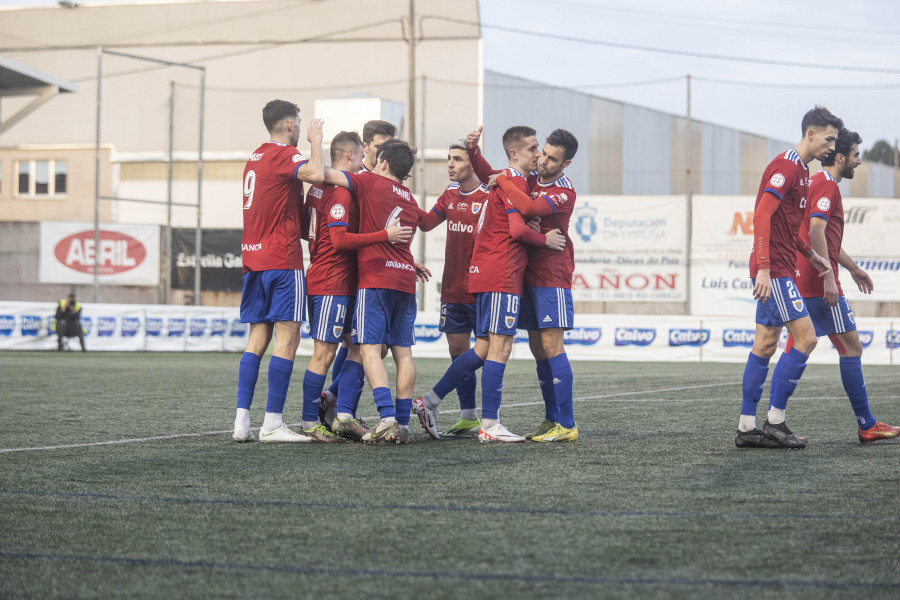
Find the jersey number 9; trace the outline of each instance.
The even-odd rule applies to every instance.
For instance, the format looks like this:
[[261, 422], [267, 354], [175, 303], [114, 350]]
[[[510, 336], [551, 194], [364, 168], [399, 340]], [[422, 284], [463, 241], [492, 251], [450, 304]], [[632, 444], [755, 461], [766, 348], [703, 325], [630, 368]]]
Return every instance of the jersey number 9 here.
[[249, 210], [252, 204], [256, 178], [255, 171], [249, 170], [245, 176], [243, 186], [243, 194], [246, 199], [246, 201], [243, 206], [243, 210]]

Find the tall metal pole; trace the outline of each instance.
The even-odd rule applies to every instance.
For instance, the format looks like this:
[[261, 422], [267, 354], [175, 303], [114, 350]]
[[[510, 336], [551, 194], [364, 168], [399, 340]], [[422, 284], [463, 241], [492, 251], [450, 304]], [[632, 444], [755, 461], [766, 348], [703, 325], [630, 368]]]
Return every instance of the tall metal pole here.
[[[422, 80], [422, 99], [421, 122], [421, 158], [419, 171], [420, 175], [419, 190], [419, 197], [423, 207], [424, 207], [427, 200], [426, 169], [426, 121], [425, 114], [427, 82], [426, 76], [423, 73]], [[422, 262], [425, 264], [426, 260], [426, 243], [424, 235], [420, 235], [419, 244], [419, 249]], [[423, 292], [420, 296], [418, 310], [425, 310], [425, 288], [427, 284], [423, 282], [422, 287]]]
[[205, 68], [201, 71], [200, 96], [198, 157], [197, 166], [197, 222], [195, 236], [195, 255], [196, 259], [195, 266], [194, 291], [194, 305], [201, 305], [200, 291], [201, 289], [201, 255], [202, 233], [202, 194], [203, 172], [203, 147], [204, 127], [205, 105], [205, 89], [206, 73]]
[[692, 145], [691, 87], [691, 77], [688, 73], [686, 76], [686, 92], [687, 96], [686, 113], [687, 138], [686, 173], [686, 178], [685, 189], [687, 206], [686, 267], [686, 306], [688, 314], [693, 314], [691, 288], [692, 266], [691, 252], [692, 246]]
[[415, 90], [416, 54], [415, 45], [415, 0], [409, 0], [409, 13], [408, 50], [409, 58], [408, 62], [409, 66], [408, 82], [408, 111], [407, 120], [408, 124], [407, 129], [408, 141], [411, 146], [416, 147], [415, 122], [415, 117], [416, 113]]
[[175, 81], [170, 81], [170, 88], [168, 156], [167, 163], [167, 218], [165, 231], [164, 274], [165, 272], [163, 304], [171, 304], [172, 272], [172, 220], [173, 202], [174, 132], [175, 86]]
[[100, 211], [99, 205], [100, 199], [100, 181], [101, 141], [102, 71], [103, 51], [102, 46], [97, 46], [97, 89], [96, 112], [95, 161], [95, 187], [94, 210], [94, 252], [93, 275], [93, 303], [100, 302], [99, 289], [99, 263]]

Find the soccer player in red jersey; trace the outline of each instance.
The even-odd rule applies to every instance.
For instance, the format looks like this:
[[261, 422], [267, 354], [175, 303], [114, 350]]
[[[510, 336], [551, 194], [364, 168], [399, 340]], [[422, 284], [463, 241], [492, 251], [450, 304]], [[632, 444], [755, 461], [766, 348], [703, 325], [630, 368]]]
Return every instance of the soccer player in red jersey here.
[[307, 138], [311, 145], [310, 160], [305, 159], [296, 148], [300, 135], [299, 107], [289, 102], [274, 99], [263, 108], [263, 120], [271, 138], [251, 154], [244, 171], [243, 184], [243, 228], [242, 241], [243, 287], [240, 312], [242, 322], [250, 323], [249, 340], [239, 366], [237, 408], [232, 439], [242, 442], [252, 441], [249, 410], [259, 372], [260, 360], [275, 333], [275, 345], [268, 369], [268, 395], [265, 417], [259, 436], [262, 442], [309, 442], [310, 437], [292, 431], [283, 424], [282, 415], [300, 336], [300, 324], [305, 318], [305, 288], [301, 239], [301, 213], [303, 201], [303, 181], [318, 185], [323, 182], [324, 166], [322, 151], [322, 122], [314, 119], [307, 128]]
[[[334, 436], [318, 419], [320, 397], [327, 373], [334, 360], [338, 345], [345, 338], [349, 338], [355, 297], [358, 283], [356, 248], [381, 242], [405, 242], [411, 237], [412, 229], [396, 225], [368, 235], [358, 235], [359, 210], [349, 191], [337, 186], [323, 184], [319, 186], [311, 186], [307, 194], [306, 212], [308, 216], [310, 264], [307, 274], [307, 288], [310, 317], [310, 334], [314, 341], [314, 349], [304, 377], [302, 426], [305, 434], [317, 441], [358, 440], [369, 430], [354, 416], [359, 385], [347, 387], [343, 406], [338, 399], [337, 412], [341, 413], [337, 424], [329, 424], [344, 437]], [[359, 170], [364, 155], [362, 142], [356, 132], [341, 132], [333, 138], [330, 148], [332, 169], [354, 172]], [[352, 345], [344, 366], [349, 374], [355, 370], [362, 374], [361, 359], [358, 346]]]
[[[414, 324], [417, 311], [415, 299], [417, 272], [410, 248], [411, 239], [395, 243], [384, 242], [360, 248], [357, 253], [359, 281], [353, 325], [353, 342], [359, 344], [366, 376], [373, 390], [373, 396], [381, 418], [379, 424], [362, 438], [364, 442], [382, 442], [405, 443], [408, 439], [409, 419], [415, 382], [415, 367], [410, 349], [414, 342]], [[357, 199], [360, 209], [359, 233], [363, 235], [380, 232], [399, 219], [401, 226], [412, 228], [413, 234], [422, 219], [428, 217], [402, 182], [406, 179], [414, 163], [414, 152], [404, 141], [390, 140], [380, 146], [374, 172], [357, 174], [326, 169], [326, 182], [350, 189]], [[392, 400], [388, 377], [381, 355], [383, 344], [389, 344], [397, 369], [396, 406]]]
[[556, 129], [548, 137], [542, 151], [538, 166], [538, 179], [534, 182], [528, 195], [516, 188], [504, 174], [496, 179], [515, 207], [526, 219], [539, 217], [541, 233], [559, 229], [567, 239], [562, 258], [556, 251], [543, 247], [529, 246], [518, 328], [528, 330], [530, 350], [535, 358], [539, 382], [545, 404], [545, 418], [536, 430], [524, 437], [537, 442], [571, 442], [579, 439], [573, 409], [573, 374], [564, 347], [564, 332], [572, 328], [574, 319], [574, 304], [570, 288], [574, 271], [574, 247], [567, 233], [576, 198], [573, 186], [564, 173], [578, 149], [578, 142], [574, 135], [564, 129]]
[[363, 140], [365, 156], [359, 172], [373, 172], [376, 164], [376, 156], [381, 145], [390, 140], [395, 138], [396, 132], [396, 127], [392, 124], [386, 121], [380, 120], [371, 120], [366, 122], [363, 128]]
[[[837, 136], [835, 151], [821, 161], [824, 169], [811, 178], [807, 208], [800, 230], [801, 238], [807, 239], [818, 254], [828, 257], [832, 267], [833, 277], [819, 278], [816, 270], [806, 257], [797, 253], [797, 287], [806, 304], [817, 336], [828, 336], [838, 351], [841, 379], [858, 422], [858, 439], [862, 444], [895, 437], [900, 433], [900, 427], [893, 427], [875, 419], [870, 409], [861, 366], [862, 347], [851, 308], [841, 289], [838, 273], [840, 264], [847, 269], [861, 292], [869, 294], [873, 289], [873, 281], [842, 248], [844, 213], [841, 194], [838, 184], [843, 178], [852, 179], [855, 168], [861, 164], [858, 146], [862, 140], [858, 133], [842, 128]], [[788, 348], [794, 341], [789, 336]]]
[[[468, 292], [468, 274], [478, 221], [489, 192], [474, 173], [466, 150], [465, 141], [451, 143], [448, 154], [448, 175], [451, 183], [437, 201], [429, 214], [437, 216], [439, 221], [447, 221], [444, 270], [441, 282], [441, 310], [439, 328], [447, 337], [451, 361], [470, 349], [470, 336], [475, 330], [475, 296]], [[476, 413], [475, 393], [477, 381], [474, 373], [455, 384], [460, 403], [461, 417], [445, 434], [456, 436], [464, 435], [481, 426]], [[437, 402], [426, 412], [424, 398], [416, 398], [413, 402], [413, 410], [428, 433], [435, 438], [439, 437], [436, 426]]]
[[[807, 440], [792, 433], [785, 423], [785, 407], [805, 369], [808, 356], [816, 344], [815, 329], [793, 279], [797, 251], [808, 257], [820, 276], [831, 276], [831, 268], [827, 260], [799, 238], [799, 229], [807, 203], [809, 175], [807, 164], [814, 159], [820, 160], [833, 151], [838, 131], [844, 123], [825, 108], [817, 106], [805, 114], [801, 123], [802, 139], [794, 148], [776, 157], [765, 170], [758, 192], [754, 214], [754, 244], [750, 258], [750, 275], [754, 284], [753, 293], [757, 303], [755, 340], [743, 375], [741, 414], [734, 444], [739, 447], [772, 448], [805, 448]], [[755, 415], [768, 372], [768, 361], [774, 353], [782, 330], [786, 326], [796, 341], [795, 346], [781, 356], [774, 371], [769, 411], [762, 430], [756, 428]]]
[[[483, 365], [482, 384], [482, 422], [479, 432], [479, 440], [485, 442], [524, 442], [525, 438], [512, 433], [499, 422], [499, 408], [502, 398], [502, 382], [506, 364], [510, 355], [517, 323], [527, 255], [524, 243], [563, 250], [566, 238], [557, 230], [542, 234], [531, 229], [500, 188], [493, 188], [481, 213], [469, 271], [469, 292], [476, 295], [476, 346], [459, 356], [434, 388], [422, 398], [427, 410], [435, 413], [440, 391], [448, 391]], [[525, 126], [515, 126], [505, 131], [502, 140], [508, 159], [507, 177], [523, 192], [528, 192], [528, 183], [523, 173], [534, 173], [540, 153], [535, 130]], [[479, 137], [473, 133], [467, 139], [467, 149], [471, 159], [478, 156], [474, 148]], [[473, 159], [476, 174], [480, 170]]]

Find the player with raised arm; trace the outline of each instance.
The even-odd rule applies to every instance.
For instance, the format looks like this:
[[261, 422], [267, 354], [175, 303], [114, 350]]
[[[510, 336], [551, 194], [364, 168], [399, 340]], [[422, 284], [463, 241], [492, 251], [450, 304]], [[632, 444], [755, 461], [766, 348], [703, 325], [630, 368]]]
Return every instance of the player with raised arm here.
[[[843, 125], [842, 121], [823, 107], [816, 106], [805, 114], [801, 123], [802, 138], [796, 146], [772, 160], [764, 172], [758, 191], [753, 219], [754, 243], [750, 257], [750, 271], [754, 297], [757, 301], [755, 338], [743, 375], [741, 413], [735, 443], [737, 447], [802, 449], [807, 445], [807, 440], [792, 433], [785, 423], [786, 406], [802, 375], [810, 352], [816, 347], [816, 337], [814, 327], [793, 279], [797, 251], [807, 256], [821, 276], [831, 276], [831, 269], [827, 259], [819, 255], [808, 243], [800, 241], [799, 230], [807, 203], [809, 178], [808, 163], [814, 159], [820, 160], [833, 151], [838, 131]], [[768, 363], [776, 349], [783, 327], [787, 327], [795, 340], [795, 346], [781, 356], [773, 373], [772, 393], [766, 422], [761, 430], [756, 427], [755, 415], [768, 372]]]
[[263, 107], [263, 120], [271, 138], [252, 153], [245, 168], [243, 180], [243, 228], [242, 241], [243, 287], [240, 311], [241, 321], [250, 324], [249, 339], [239, 365], [237, 403], [233, 440], [241, 442], [254, 441], [249, 413], [261, 362], [274, 333], [275, 345], [268, 369], [268, 394], [265, 417], [258, 438], [263, 442], [309, 442], [311, 438], [290, 430], [283, 422], [282, 416], [300, 336], [300, 324], [305, 318], [305, 287], [301, 241], [301, 213], [303, 201], [303, 181], [317, 185], [323, 182], [324, 164], [322, 152], [322, 122], [314, 119], [307, 128], [307, 138], [311, 145], [310, 159], [306, 159], [297, 150], [301, 121], [297, 104], [275, 99]]
[[[408, 440], [409, 419], [415, 382], [415, 367], [410, 349], [414, 342], [414, 324], [417, 311], [415, 296], [417, 272], [410, 248], [411, 238], [404, 242], [384, 242], [360, 248], [357, 253], [359, 281], [353, 324], [353, 342], [359, 345], [366, 377], [369, 381], [381, 420], [377, 426], [362, 438], [365, 443], [383, 442], [404, 443]], [[414, 151], [404, 142], [391, 139], [379, 148], [374, 172], [357, 174], [326, 169], [326, 182], [349, 188], [357, 199], [360, 209], [360, 235], [382, 232], [399, 218], [401, 226], [412, 228], [412, 233], [426, 214], [419, 207], [411, 193], [401, 182], [407, 178], [415, 159]], [[382, 360], [382, 344], [389, 344], [397, 369], [396, 405], [392, 399], [388, 376]]]
[[[307, 194], [306, 209], [309, 225], [308, 233], [310, 260], [307, 278], [310, 332], [315, 347], [303, 380], [303, 408], [302, 425], [304, 433], [316, 441], [330, 442], [345, 439], [360, 440], [369, 430], [355, 417], [357, 394], [351, 385], [343, 387], [347, 394], [339, 394], [337, 401], [338, 422], [329, 424], [341, 437], [332, 434], [318, 419], [320, 397], [328, 369], [334, 360], [339, 343], [349, 337], [357, 287], [357, 248], [381, 242], [405, 242], [411, 237], [412, 228], [395, 225], [367, 235], [358, 234], [359, 209], [349, 190], [324, 183], [318, 186], [311, 186]], [[331, 169], [357, 172], [363, 160], [363, 145], [357, 133], [342, 131], [335, 136], [330, 145]], [[362, 369], [359, 347], [351, 344], [344, 366], [348, 373]]]
[[[436, 202], [429, 215], [438, 217], [439, 221], [447, 221], [444, 268], [441, 284], [441, 309], [439, 327], [447, 338], [451, 361], [470, 349], [470, 337], [475, 330], [476, 324], [475, 296], [468, 292], [468, 274], [479, 217], [489, 192], [472, 170], [464, 140], [451, 143], [448, 154], [448, 175], [451, 183]], [[465, 435], [480, 427], [480, 421], [477, 417], [475, 395], [477, 380], [473, 372], [469, 377], [457, 383], [455, 388], [459, 399], [461, 415], [459, 420], [443, 434], [455, 436]], [[413, 402], [413, 410], [428, 433], [433, 437], [439, 437], [436, 426], [437, 406], [426, 412], [423, 399], [417, 397]]]
[[574, 268], [574, 246], [567, 233], [576, 198], [573, 186], [564, 173], [578, 149], [578, 142], [574, 135], [563, 129], [556, 129], [548, 137], [542, 151], [538, 166], [538, 178], [527, 195], [514, 186], [504, 174], [496, 179], [515, 207], [526, 219], [540, 217], [540, 231], [560, 230], [567, 240], [562, 258], [556, 251], [543, 247], [529, 246], [518, 327], [528, 331], [530, 349], [535, 358], [538, 377], [545, 406], [545, 418], [537, 428], [525, 438], [537, 442], [573, 442], [579, 439], [573, 409], [573, 374], [564, 346], [564, 332], [573, 328], [574, 310], [571, 285]]
[[[842, 248], [844, 213], [841, 194], [838, 184], [843, 179], [853, 179], [855, 168], [861, 164], [858, 146], [862, 140], [858, 133], [842, 128], [837, 135], [834, 152], [821, 160], [824, 170], [811, 177], [807, 209], [800, 230], [801, 237], [808, 240], [815, 251], [822, 256], [827, 256], [832, 266], [833, 275], [823, 279], [805, 256], [797, 254], [797, 287], [805, 302], [817, 336], [828, 336], [838, 351], [841, 379], [858, 422], [858, 438], [861, 443], [869, 443], [898, 436], [900, 429], [877, 420], [871, 412], [861, 366], [862, 347], [851, 308], [842, 291], [838, 275], [840, 265], [846, 268], [861, 292], [868, 294], [873, 291], [873, 281]], [[794, 341], [789, 336], [788, 349]]]
[[[542, 234], [530, 229], [501, 188], [493, 188], [481, 213], [469, 271], [469, 292], [476, 295], [476, 345], [457, 358], [434, 388], [422, 397], [427, 416], [424, 425], [436, 421], [437, 406], [443, 396], [483, 366], [482, 383], [482, 423], [478, 433], [481, 442], [524, 442], [525, 438], [512, 433], [499, 422], [499, 409], [502, 399], [502, 385], [506, 364], [510, 355], [518, 318], [527, 254], [524, 243], [563, 250], [566, 238], [557, 230]], [[508, 167], [504, 172], [517, 188], [527, 193], [529, 188], [525, 175], [534, 172], [540, 155], [535, 130], [526, 126], [514, 126], [505, 131], [502, 140], [508, 159]], [[466, 142], [471, 160], [473, 152], [468, 144], [477, 145], [477, 138], [470, 134]]]
[[[363, 126], [363, 144], [364, 156], [362, 164], [355, 172], [363, 173], [373, 171], [376, 163], [376, 154], [381, 145], [395, 136], [396, 128], [393, 124], [382, 120], [370, 120]], [[319, 409], [319, 420], [329, 430], [336, 413], [337, 397], [339, 393], [340, 377], [342, 367], [350, 349], [349, 341], [345, 341], [338, 350], [333, 364], [332, 375], [332, 382], [328, 389], [322, 393]], [[363, 382], [362, 370], [357, 371], [351, 364], [351, 371], [346, 378], [352, 387], [361, 391]], [[356, 397], [358, 403], [359, 394]]]

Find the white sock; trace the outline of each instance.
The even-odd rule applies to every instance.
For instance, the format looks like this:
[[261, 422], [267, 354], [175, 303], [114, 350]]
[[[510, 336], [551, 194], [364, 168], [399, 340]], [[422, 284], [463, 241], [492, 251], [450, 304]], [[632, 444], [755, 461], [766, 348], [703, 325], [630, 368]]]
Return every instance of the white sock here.
[[409, 426], [408, 424], [406, 425], [398, 425], [398, 426], [400, 429], [409, 430]]
[[485, 429], [489, 428], [498, 423], [500, 422], [496, 419], [492, 419], [482, 418], [482, 428]]
[[739, 431], [743, 432], [747, 432], [751, 431], [756, 428], [756, 421], [754, 415], [741, 415], [739, 423]]
[[349, 421], [353, 419], [353, 417], [351, 413], [340, 412], [336, 414], [336, 418], [342, 421]]
[[770, 407], [767, 416], [769, 423], [775, 425], [783, 423], [785, 420], [785, 410], [772, 407]]
[[476, 409], [461, 409], [461, 418], [466, 420], [475, 421], [477, 418], [477, 413]]
[[273, 431], [282, 427], [283, 423], [282, 417], [282, 413], [274, 413], [266, 412], [264, 418], [262, 427], [262, 431], [269, 432]]
[[438, 407], [442, 399], [436, 395], [432, 389], [423, 396], [423, 402], [426, 407], [430, 409], [434, 409]]
[[319, 421], [307, 421], [303, 420], [302, 419], [301, 424], [302, 429], [306, 430], [310, 430], [313, 429], [320, 424]]
[[251, 425], [249, 409], [243, 408], [237, 408], [235, 420], [234, 424], [234, 428], [249, 429]]
[[381, 425], [385, 427], [388, 427], [396, 423], [396, 421], [395, 417], [387, 417], [389, 418], [385, 418], [381, 419], [380, 424]]

